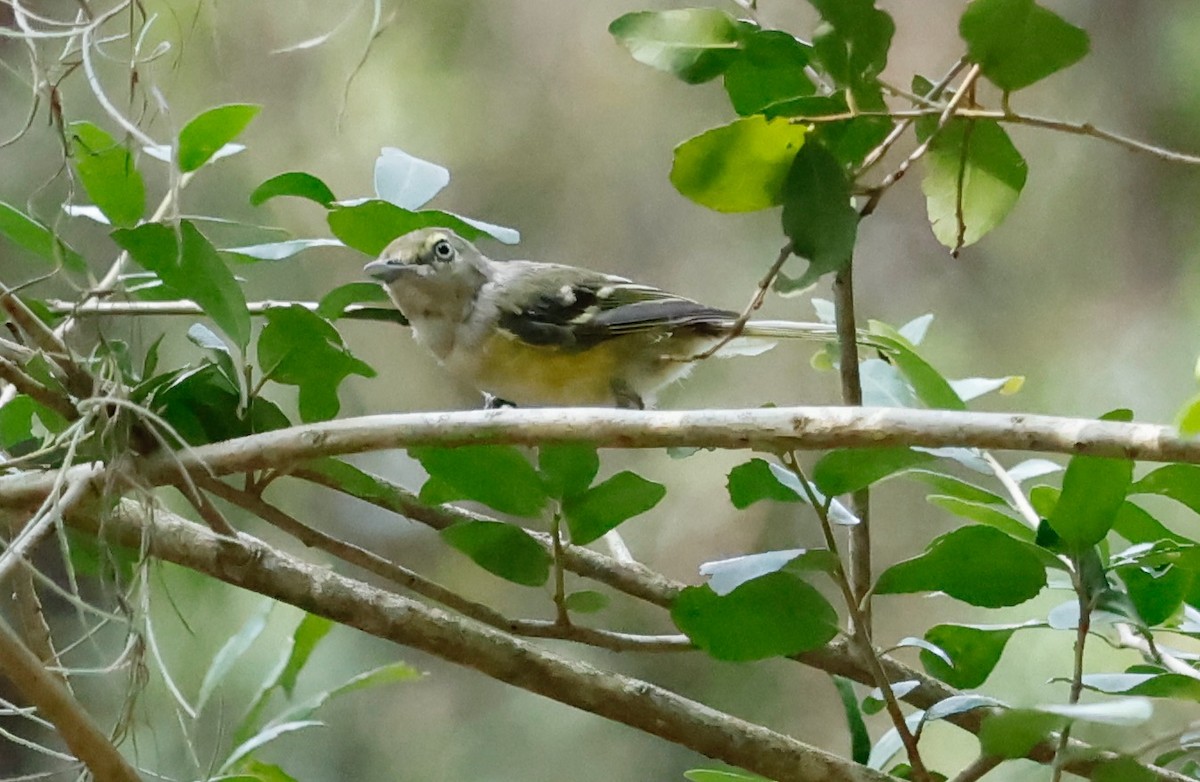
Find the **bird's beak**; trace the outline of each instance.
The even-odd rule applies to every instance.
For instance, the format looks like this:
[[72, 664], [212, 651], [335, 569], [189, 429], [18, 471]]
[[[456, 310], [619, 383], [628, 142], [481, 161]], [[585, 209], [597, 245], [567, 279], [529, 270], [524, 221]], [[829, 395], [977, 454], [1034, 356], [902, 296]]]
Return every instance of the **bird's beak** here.
[[391, 283], [402, 275], [404, 271], [404, 266], [400, 264], [396, 264], [380, 259], [371, 262], [365, 265], [363, 270], [367, 275], [384, 283]]

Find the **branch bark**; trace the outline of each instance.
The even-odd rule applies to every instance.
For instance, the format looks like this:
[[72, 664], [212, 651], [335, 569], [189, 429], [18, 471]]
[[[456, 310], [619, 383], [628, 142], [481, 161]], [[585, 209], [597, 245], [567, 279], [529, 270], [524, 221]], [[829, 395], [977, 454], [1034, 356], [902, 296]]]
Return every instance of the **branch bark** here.
[[131, 547], [146, 544], [150, 554], [375, 635], [477, 670], [493, 678], [632, 727], [780, 782], [886, 782], [892, 778], [786, 736], [711, 708], [644, 681], [606, 671], [553, 654], [488, 627], [368, 585], [282, 553], [245, 534], [229, 538], [162, 510], [149, 519], [143, 506], [124, 500], [103, 524], [87, 513], [72, 517], [73, 525]]
[[[171, 453], [162, 453], [140, 460], [138, 480], [158, 486], [178, 478], [181, 469], [198, 474], [222, 474], [295, 465], [317, 457], [426, 445], [454, 446], [497, 443], [530, 445], [587, 441], [606, 448], [648, 448], [690, 446], [769, 451], [898, 446], [944, 447], [954, 446], [1200, 463], [1200, 440], [1181, 437], [1175, 429], [1159, 425], [1023, 414], [978, 413], [890, 408], [792, 407], [767, 409], [679, 411], [644, 411], [593, 409], [507, 409], [460, 412], [375, 415], [294, 427]], [[42, 501], [57, 479], [57, 471], [29, 472], [0, 478], [0, 507], [25, 506]], [[67, 480], [100, 478], [106, 467], [100, 463], [69, 468]]]

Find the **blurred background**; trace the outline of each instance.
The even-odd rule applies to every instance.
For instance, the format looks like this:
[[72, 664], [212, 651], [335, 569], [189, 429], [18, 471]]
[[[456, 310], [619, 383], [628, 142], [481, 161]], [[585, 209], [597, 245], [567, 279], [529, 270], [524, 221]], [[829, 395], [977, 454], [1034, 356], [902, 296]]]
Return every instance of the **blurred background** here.
[[[371, 4], [279, 0], [233, 3], [148, 1], [149, 42], [171, 41], [171, 50], [143, 68], [131, 103], [124, 43], [98, 68], [111, 98], [161, 141], [201, 110], [226, 102], [260, 103], [264, 110], [241, 138], [249, 151], [206, 168], [185, 192], [181, 212], [286, 228], [294, 237], [328, 236], [321, 208], [289, 198], [252, 208], [246, 197], [258, 183], [285, 170], [314, 172], [343, 199], [371, 195], [372, 164], [381, 147], [393, 146], [450, 168], [452, 181], [431, 205], [518, 229], [519, 247], [484, 242], [488, 254], [578, 264], [629, 276], [717, 305], [740, 309], [782, 244], [777, 212], [720, 216], [682, 198], [667, 181], [673, 146], [734, 116], [718, 82], [693, 87], [634, 62], [607, 32], [608, 23], [627, 11], [679, 7], [654, 0], [569, 3], [528, 0], [410, 0], [384, 3], [380, 33], [371, 41]], [[1200, 170], [1082, 137], [1014, 126], [1009, 130], [1029, 163], [1030, 178], [1018, 205], [1001, 227], [955, 260], [931, 237], [916, 171], [901, 182], [862, 225], [856, 258], [858, 315], [898, 325], [930, 311], [937, 315], [923, 351], [948, 377], [1024, 375], [1020, 395], [982, 399], [977, 408], [1089, 416], [1131, 406], [1140, 420], [1165, 423], [1196, 389]], [[423, 680], [343, 697], [319, 714], [328, 727], [284, 738], [262, 754], [303, 780], [670, 780], [707, 761], [687, 750], [340, 627], [317, 651], [300, 687], [314, 693], [370, 667], [401, 659], [429, 673]], [[1083, 62], [1020, 94], [1013, 105], [1022, 112], [1084, 122], [1184, 151], [1200, 153], [1200, 5], [1191, 0], [1126, 3], [1045, 0], [1044, 4], [1090, 32], [1093, 52]], [[725, 475], [746, 454], [706, 452], [681, 461], [656, 453], [609, 453], [603, 471], [634, 467], [670, 488], [661, 506], [622, 528], [636, 557], [672, 577], [696, 583], [699, 562], [765, 549], [819, 544], [815, 521], [790, 507], [761, 505], [735, 513], [724, 490]], [[836, 695], [826, 676], [790, 663], [722, 664], [696, 656], [627, 656], [573, 647], [559, 650], [654, 682], [839, 753], [849, 751]], [[294, 485], [268, 496], [317, 526], [360, 542], [516, 616], [552, 617], [549, 592], [503, 583], [447, 549], [424, 527]], [[267, 629], [198, 726], [181, 725], [157, 673], [143, 693], [130, 730], [142, 762], [175, 779], [201, 777], [300, 614], [278, 606]], [[473, 408], [478, 396], [447, 378], [399, 326], [344, 322], [340, 328], [350, 348], [380, 373], [344, 385], [342, 414]], [[213, 653], [261, 605], [259, 599], [162, 566], [151, 610], [163, 659], [185, 693], [194, 693]], [[783, 346], [764, 357], [707, 363], [660, 400], [668, 408], [837, 403], [837, 379], [809, 368], [812, 347]], [[102, 229], [61, 219], [60, 204], [74, 197], [62, 171], [63, 153], [42, 105], [28, 133], [0, 151], [0, 197], [54, 223], [101, 271], [117, 253]], [[905, 85], [916, 72], [937, 80], [963, 53], [956, 31], [962, 0], [879, 1], [898, 24], [887, 77]], [[316, 299], [337, 285], [362, 278], [363, 256], [343, 248], [240, 268], [250, 299]], [[1028, 672], [1069, 673], [1070, 639], [1042, 630], [1018, 636], [983, 691], [1022, 705], [1066, 699], [1065, 685], [1048, 685]], [[874, 493], [879, 566], [913, 555], [955, 522], [927, 504], [917, 486], [893, 480]], [[1037, 614], [1068, 598], [1060, 592], [1009, 612], [975, 613], [944, 598], [877, 600], [878, 642], [885, 647], [938, 621], [1003, 621]], [[19, 132], [30, 103], [29, 67], [23, 42], [0, 37], [0, 138]], [[147, 343], [165, 329], [163, 366], [197, 360], [181, 319], [129, 323], [113, 319], [95, 324], [96, 333]], [[971, 737], [936, 726], [927, 745], [933, 767], [949, 771], [975, 756]], [[61, 82], [64, 117], [94, 120], [119, 136], [77, 71]], [[669, 633], [666, 617], [619, 600], [593, 620], [616, 629]], [[804, 3], [761, 0], [761, 22], [809, 38], [816, 20]], [[423, 474], [403, 453], [362, 458], [358, 463], [417, 488]], [[0, 242], [0, 276], [10, 286], [45, 271], [11, 245]], [[127, 680], [115, 675], [85, 685], [94, 702], [118, 706]], [[767, 317], [813, 319], [809, 300], [770, 297]], [[211, 229], [219, 246], [268, 240], [262, 233], [234, 225]], [[142, 158], [154, 204], [166, 188], [162, 166]], [[1049, 778], [1030, 764], [993, 773], [997, 780]], [[32, 289], [36, 296], [72, 295], [68, 283], [54, 280]], [[14, 758], [8, 774], [44, 767], [24, 764], [0, 738], [0, 755]], [[1095, 647], [1097, 667], [1135, 661]], [[38, 12], [69, 18], [74, 4], [52, 1]]]

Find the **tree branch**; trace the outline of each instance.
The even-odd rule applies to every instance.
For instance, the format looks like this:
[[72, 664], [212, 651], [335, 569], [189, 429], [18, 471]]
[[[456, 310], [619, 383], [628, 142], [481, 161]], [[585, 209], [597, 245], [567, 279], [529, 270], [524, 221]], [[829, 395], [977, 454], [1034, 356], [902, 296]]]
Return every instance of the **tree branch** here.
[[173, 514], [158, 510], [150, 520], [142, 506], [126, 500], [103, 522], [84, 513], [72, 518], [72, 523], [86, 531], [126, 545], [147, 545], [150, 554], [386, 639], [477, 670], [493, 678], [632, 727], [781, 782], [885, 782], [892, 778], [771, 730], [721, 712], [644, 681], [606, 671], [555, 655], [481, 624], [421, 604], [288, 556], [243, 533], [231, 540]]

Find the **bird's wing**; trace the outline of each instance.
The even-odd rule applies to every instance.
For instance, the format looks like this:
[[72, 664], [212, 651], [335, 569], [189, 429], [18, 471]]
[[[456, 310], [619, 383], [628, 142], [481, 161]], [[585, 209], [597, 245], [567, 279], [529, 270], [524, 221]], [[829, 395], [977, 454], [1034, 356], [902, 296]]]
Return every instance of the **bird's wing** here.
[[501, 306], [500, 327], [530, 344], [551, 345], [574, 349], [586, 349], [609, 339], [642, 331], [683, 327], [710, 328], [719, 332], [718, 324], [726, 324], [736, 313], [706, 306], [652, 287], [634, 283], [624, 278], [569, 266], [519, 261], [497, 262], [502, 270], [494, 283], [510, 290], [527, 290], [530, 294]]

